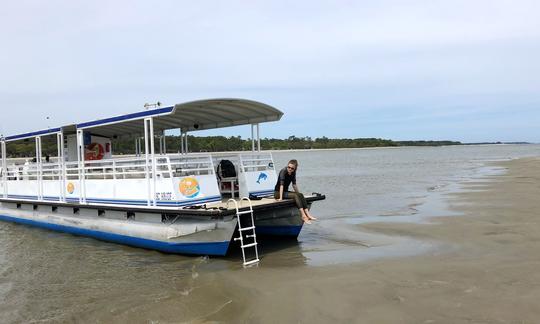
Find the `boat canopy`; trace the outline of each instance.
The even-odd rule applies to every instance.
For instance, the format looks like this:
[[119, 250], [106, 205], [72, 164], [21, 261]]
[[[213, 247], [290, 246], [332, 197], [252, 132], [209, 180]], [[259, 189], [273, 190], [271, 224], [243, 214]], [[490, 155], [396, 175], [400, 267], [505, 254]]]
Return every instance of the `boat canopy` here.
[[121, 137], [143, 134], [143, 122], [145, 118], [153, 118], [153, 128], [156, 133], [171, 129], [180, 129], [184, 133], [199, 130], [204, 130], [251, 124], [253, 125], [265, 122], [278, 121], [284, 115], [281, 111], [268, 105], [255, 101], [243, 99], [224, 99], [209, 99], [177, 104], [173, 106], [164, 107], [108, 118], [47, 130], [10, 136], [6, 137], [6, 141], [16, 140], [55, 133], [62, 131], [66, 133], [74, 133], [75, 129], [84, 130], [90, 130], [102, 136], [111, 137]]
[[153, 117], [153, 128], [156, 133], [171, 129], [180, 129], [183, 133], [200, 130], [204, 130], [234, 126], [276, 121], [280, 120], [283, 114], [280, 110], [259, 102], [242, 99], [210, 99], [178, 104], [168, 107], [154, 109], [132, 114], [77, 124], [77, 129], [89, 129], [89, 128], [103, 136], [112, 137], [116, 136], [140, 134], [143, 130], [142, 125], [144, 118]]

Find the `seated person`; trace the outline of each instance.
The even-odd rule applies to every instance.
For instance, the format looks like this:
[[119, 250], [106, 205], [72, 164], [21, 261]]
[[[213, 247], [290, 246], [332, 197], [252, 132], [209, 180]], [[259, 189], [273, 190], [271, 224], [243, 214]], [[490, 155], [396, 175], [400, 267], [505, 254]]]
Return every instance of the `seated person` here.
[[[308, 224], [311, 224], [311, 220], [316, 220], [316, 218], [310, 215], [307, 202], [303, 194], [299, 192], [298, 187], [296, 183], [296, 172], [298, 165], [298, 161], [294, 159], [289, 161], [287, 167], [283, 168], [279, 173], [277, 183], [276, 183], [274, 196], [276, 200], [281, 201], [283, 198], [288, 199], [294, 199], [297, 207], [298, 207], [303, 221]], [[294, 192], [288, 191], [288, 186], [292, 183], [293, 188]]]

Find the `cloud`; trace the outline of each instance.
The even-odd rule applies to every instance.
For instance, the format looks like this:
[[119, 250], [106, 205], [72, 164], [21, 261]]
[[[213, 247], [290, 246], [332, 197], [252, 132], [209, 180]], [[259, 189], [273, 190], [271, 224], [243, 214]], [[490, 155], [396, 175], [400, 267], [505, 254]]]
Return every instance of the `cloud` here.
[[[208, 2], [164, 1], [154, 3], [143, 1], [50, 2], [24, 1], [6, 3], [0, 21], [0, 41], [7, 50], [0, 52], [0, 96], [10, 109], [0, 108], [11, 123], [2, 125], [6, 132], [14, 133], [42, 127], [44, 115], [54, 115], [53, 120], [61, 124], [119, 114], [141, 109], [144, 102], [159, 100], [173, 103], [208, 97], [245, 97], [270, 103], [287, 112], [284, 123], [309, 135], [323, 128], [331, 136], [345, 133], [340, 125], [375, 123], [382, 126], [400, 118], [422, 119], [435, 126], [422, 130], [403, 128], [405, 134], [389, 133], [393, 136], [431, 138], [437, 136], [436, 125], [451, 130], [452, 123], [441, 123], [439, 116], [449, 116], [456, 107], [473, 115], [486, 134], [492, 126], [484, 116], [495, 110], [511, 113], [514, 107], [537, 107], [540, 100], [540, 64], [537, 59], [540, 53], [540, 23], [537, 17], [540, 7], [537, 1], [435, 1], [380, 1], [374, 2], [336, 1], [249, 1]], [[286, 137], [292, 132], [271, 126], [272, 135]], [[540, 141], [539, 134], [521, 133], [526, 139]], [[19, 114], [22, 110], [34, 116], [35, 122]], [[348, 136], [361, 136], [364, 132], [351, 130]], [[297, 126], [307, 118], [312, 126]], [[377, 129], [373, 129], [370, 136], [377, 136]], [[350, 121], [351, 115], [362, 119]], [[469, 132], [472, 141], [477, 133]]]

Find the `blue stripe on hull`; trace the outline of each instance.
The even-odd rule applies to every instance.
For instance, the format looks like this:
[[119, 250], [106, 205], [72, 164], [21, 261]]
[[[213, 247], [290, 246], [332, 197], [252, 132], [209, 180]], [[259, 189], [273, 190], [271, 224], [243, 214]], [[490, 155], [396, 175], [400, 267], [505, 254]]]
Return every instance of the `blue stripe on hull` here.
[[[176, 207], [193, 205], [198, 204], [214, 202], [221, 201], [221, 196], [213, 196], [209, 197], [184, 201], [157, 201], [156, 204], [158, 206], [163, 206]], [[86, 198], [87, 203], [92, 203], [115, 204], [127, 205], [146, 206], [148, 201], [144, 200], [122, 200], [108, 199], [90, 198]], [[37, 196], [13, 195], [8, 195], [8, 198], [13, 199], [39, 200]], [[60, 197], [43, 197], [44, 200], [49, 201], [60, 201]], [[66, 202], [79, 203], [79, 198], [74, 198], [66, 197]]]
[[297, 237], [302, 229], [302, 225], [292, 226], [264, 226], [256, 225], [256, 235], [261, 235], [286, 236]]
[[274, 190], [265, 190], [263, 191], [253, 191], [248, 193], [252, 195], [259, 196], [272, 195], [274, 194]]
[[230, 241], [216, 242], [211, 242], [175, 243], [171, 243], [116, 234], [80, 228], [49, 223], [25, 219], [3, 215], [0, 215], [0, 220], [35, 226], [52, 230], [83, 236], [87, 236], [101, 240], [160, 251], [170, 253], [186, 254], [205, 255], [218, 255], [222, 256], [226, 255]]

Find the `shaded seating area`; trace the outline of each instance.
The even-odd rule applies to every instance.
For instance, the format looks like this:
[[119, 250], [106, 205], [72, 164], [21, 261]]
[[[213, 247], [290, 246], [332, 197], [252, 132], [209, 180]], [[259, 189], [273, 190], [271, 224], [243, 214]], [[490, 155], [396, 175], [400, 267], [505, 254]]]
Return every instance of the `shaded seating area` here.
[[239, 189], [238, 181], [238, 177], [236, 168], [234, 164], [231, 160], [226, 159], [222, 159], [218, 164], [216, 172], [218, 180], [219, 186], [220, 191], [222, 195], [226, 195], [232, 198], [237, 197]]

